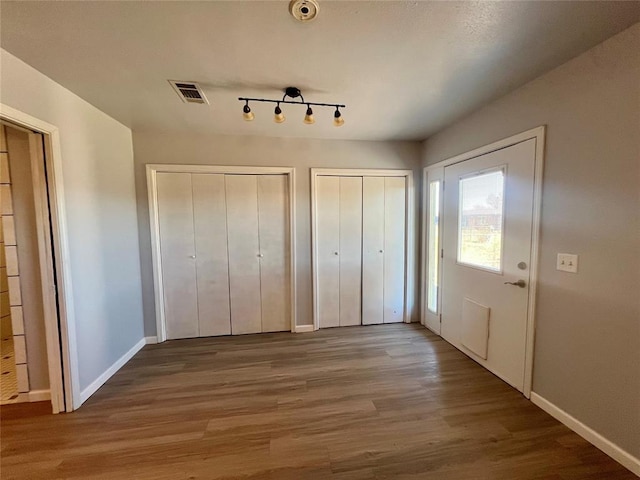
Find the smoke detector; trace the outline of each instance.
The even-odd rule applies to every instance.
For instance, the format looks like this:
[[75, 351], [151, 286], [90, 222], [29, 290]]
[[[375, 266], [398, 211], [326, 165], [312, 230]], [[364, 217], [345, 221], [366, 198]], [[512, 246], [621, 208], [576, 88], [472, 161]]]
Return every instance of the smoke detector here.
[[289, 10], [291, 15], [297, 20], [301, 22], [307, 22], [311, 21], [315, 19], [319, 11], [319, 3], [315, 0], [292, 0], [289, 5]]

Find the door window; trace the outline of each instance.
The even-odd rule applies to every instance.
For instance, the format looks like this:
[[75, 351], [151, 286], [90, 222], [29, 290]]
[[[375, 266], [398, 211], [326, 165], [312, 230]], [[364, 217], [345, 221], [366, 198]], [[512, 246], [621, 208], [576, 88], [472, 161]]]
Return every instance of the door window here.
[[428, 279], [427, 306], [429, 310], [434, 313], [438, 313], [438, 292], [439, 284], [438, 280], [439, 272], [439, 261], [440, 257], [439, 252], [440, 248], [439, 241], [439, 230], [440, 220], [439, 216], [440, 208], [440, 179], [429, 183], [429, 200], [428, 223]]
[[459, 183], [458, 250], [457, 259], [458, 263], [497, 272], [502, 272], [502, 259], [504, 212], [504, 187], [505, 167], [500, 168], [460, 177]]

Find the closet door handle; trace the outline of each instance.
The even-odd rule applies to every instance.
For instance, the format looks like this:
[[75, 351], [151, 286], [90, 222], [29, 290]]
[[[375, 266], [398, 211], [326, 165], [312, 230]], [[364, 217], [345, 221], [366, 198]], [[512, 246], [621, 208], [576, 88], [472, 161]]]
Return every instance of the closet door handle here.
[[336, 251], [335, 250], [334, 255], [338, 256], [340, 254], [338, 253], [340, 252]]
[[261, 258], [265, 256], [264, 255], [260, 253], [256, 255], [258, 256], [257, 257]]
[[380, 248], [379, 253], [383, 253], [383, 250], [381, 249]]
[[196, 256], [194, 255], [190, 255], [189, 258], [194, 259], [196, 259]]

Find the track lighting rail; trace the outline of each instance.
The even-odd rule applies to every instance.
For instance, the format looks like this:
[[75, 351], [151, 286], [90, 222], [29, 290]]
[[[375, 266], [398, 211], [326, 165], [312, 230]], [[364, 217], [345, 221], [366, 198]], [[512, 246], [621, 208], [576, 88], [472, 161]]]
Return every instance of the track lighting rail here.
[[[339, 108], [346, 108], [346, 105], [342, 104], [311, 102], [305, 101], [300, 91], [297, 87], [288, 87], [284, 89], [284, 94], [281, 100], [257, 98], [245, 97], [238, 97], [238, 100], [245, 102], [243, 109], [243, 118], [247, 121], [251, 121], [255, 118], [248, 102], [254, 102], [273, 103], [277, 104], [274, 111], [274, 121], [277, 123], [284, 123], [285, 117], [279, 105], [282, 104], [306, 105], [307, 109], [304, 119], [304, 124], [311, 124], [315, 123], [311, 106], [330, 107], [335, 108], [333, 124], [336, 126], [341, 126], [345, 123]], [[287, 97], [294, 99], [299, 97], [301, 101], [286, 100]]]
[[238, 97], [238, 101], [243, 101], [275, 103], [277, 104], [281, 103], [286, 104], [305, 105], [310, 106], [320, 106], [340, 108], [346, 108], [346, 105], [342, 104], [331, 104], [325, 103], [307, 102], [302, 99], [303, 101], [279, 100], [266, 99], [254, 98], [242, 97]]

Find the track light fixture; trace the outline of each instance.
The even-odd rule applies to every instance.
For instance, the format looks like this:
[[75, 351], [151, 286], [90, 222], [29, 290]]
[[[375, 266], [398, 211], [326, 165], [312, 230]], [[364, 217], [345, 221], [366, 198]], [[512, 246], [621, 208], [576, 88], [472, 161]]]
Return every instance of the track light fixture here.
[[277, 123], [282, 123], [285, 121], [285, 117], [280, 107], [280, 104], [278, 103], [274, 111], [274, 121]]
[[315, 120], [313, 116], [313, 111], [312, 109], [308, 104], [307, 107], [306, 113], [304, 119], [304, 123], [307, 124], [314, 124], [315, 122]]
[[[278, 100], [255, 98], [239, 97], [238, 100], [246, 102], [243, 108], [243, 118], [248, 121], [254, 120], [254, 115], [249, 106], [250, 101], [258, 102], [277, 103], [274, 112], [274, 122], [281, 123], [285, 122], [285, 117], [280, 107], [280, 103], [285, 104], [305, 105], [307, 107], [303, 122], [306, 124], [314, 124], [315, 122], [311, 106], [331, 107], [335, 107], [333, 124], [336, 126], [341, 126], [345, 123], [338, 108], [346, 108], [346, 106], [341, 104], [334, 104], [306, 102], [299, 89], [295, 87], [286, 87], [282, 100]], [[287, 96], [292, 99], [300, 98], [300, 101], [287, 100]]]
[[333, 122], [334, 126], [338, 127], [343, 125], [344, 124], [344, 120], [342, 117], [338, 107], [336, 107], [336, 111], [334, 113], [334, 118]]
[[248, 121], [252, 121], [254, 118], [254, 114], [252, 113], [247, 101], [244, 107], [243, 108], [243, 116], [244, 120]]

